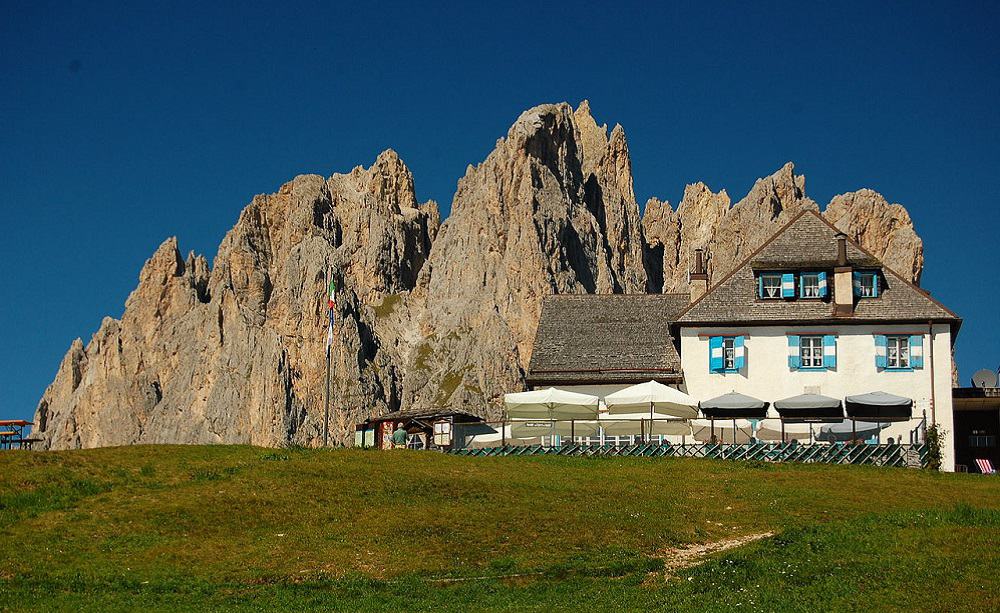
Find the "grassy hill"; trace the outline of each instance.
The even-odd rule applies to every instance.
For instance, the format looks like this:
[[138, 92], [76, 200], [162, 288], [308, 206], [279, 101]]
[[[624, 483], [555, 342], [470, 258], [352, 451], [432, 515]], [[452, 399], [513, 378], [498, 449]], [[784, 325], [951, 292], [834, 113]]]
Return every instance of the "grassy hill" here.
[[[48, 453], [2, 452], [0, 465], [0, 606], [21, 610], [214, 609], [438, 610], [503, 609], [513, 610], [669, 608], [679, 610], [905, 610], [976, 611], [1000, 609], [1000, 480], [970, 475], [949, 475], [902, 469], [629, 458], [462, 458], [430, 453], [156, 446]], [[716, 543], [771, 532], [775, 535], [703, 558], [685, 548], [693, 543]]]

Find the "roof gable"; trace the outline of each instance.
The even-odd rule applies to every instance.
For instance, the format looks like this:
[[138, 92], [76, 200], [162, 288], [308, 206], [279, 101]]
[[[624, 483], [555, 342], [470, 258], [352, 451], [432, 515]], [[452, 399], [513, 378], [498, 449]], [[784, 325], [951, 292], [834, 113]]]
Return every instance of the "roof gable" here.
[[839, 231], [815, 211], [805, 211], [794, 218], [724, 278], [714, 285], [698, 300], [685, 309], [676, 319], [679, 324], [702, 323], [754, 323], [833, 320], [842, 322], [857, 321], [910, 321], [943, 320], [958, 321], [957, 316], [926, 293], [883, 265], [879, 260], [852, 241], [848, 239], [848, 263], [857, 268], [879, 268], [883, 271], [882, 287], [878, 298], [855, 300], [855, 311], [849, 316], [834, 317], [834, 304], [832, 296], [825, 300], [757, 300], [755, 270], [829, 270], [836, 265], [836, 236]]

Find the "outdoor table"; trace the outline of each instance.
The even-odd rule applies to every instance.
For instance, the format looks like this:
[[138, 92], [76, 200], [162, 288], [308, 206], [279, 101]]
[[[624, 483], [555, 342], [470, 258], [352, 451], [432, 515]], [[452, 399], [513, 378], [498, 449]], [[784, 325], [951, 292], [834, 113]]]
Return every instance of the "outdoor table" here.
[[25, 439], [23, 433], [25, 427], [33, 425], [33, 422], [19, 419], [13, 420], [0, 420], [0, 448], [12, 449], [15, 443], [23, 448], [26, 444], [30, 445], [35, 439]]

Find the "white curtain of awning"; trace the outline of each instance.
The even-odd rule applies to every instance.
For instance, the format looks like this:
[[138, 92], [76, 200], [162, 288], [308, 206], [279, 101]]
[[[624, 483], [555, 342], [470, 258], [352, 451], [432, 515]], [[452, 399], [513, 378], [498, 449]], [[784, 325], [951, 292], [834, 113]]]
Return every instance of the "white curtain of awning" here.
[[[752, 424], [748, 419], [714, 419], [714, 433], [718, 441], [722, 443], [744, 443], [749, 441], [752, 433]], [[712, 420], [706, 419], [692, 420], [693, 434], [696, 440], [706, 442], [710, 440], [713, 429]]]
[[611, 436], [645, 435], [649, 436], [662, 435], [669, 435], [690, 436], [692, 432], [690, 423], [684, 420], [647, 420], [625, 420], [603, 419], [599, 422], [606, 435]]
[[[785, 440], [790, 440], [795, 439], [800, 441], [810, 439], [810, 428], [811, 424], [805, 423], [784, 423]], [[756, 436], [759, 440], [768, 441], [782, 441], [781, 423], [769, 423], [766, 425], [761, 425], [756, 432]], [[819, 432], [819, 426], [815, 425], [813, 430], [814, 434]]]

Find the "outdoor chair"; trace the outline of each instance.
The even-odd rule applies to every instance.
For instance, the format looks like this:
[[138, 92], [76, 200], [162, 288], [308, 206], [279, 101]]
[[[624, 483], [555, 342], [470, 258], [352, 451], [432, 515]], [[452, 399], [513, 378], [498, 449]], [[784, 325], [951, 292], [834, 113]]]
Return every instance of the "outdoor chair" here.
[[997, 473], [995, 468], [992, 464], [991, 460], [987, 459], [976, 459], [975, 461], [978, 468], [981, 474], [988, 475], [996, 475]]

